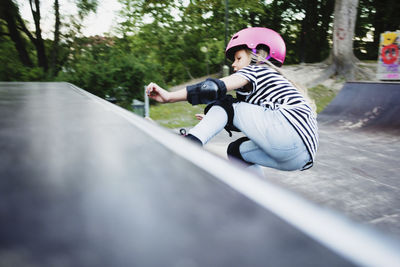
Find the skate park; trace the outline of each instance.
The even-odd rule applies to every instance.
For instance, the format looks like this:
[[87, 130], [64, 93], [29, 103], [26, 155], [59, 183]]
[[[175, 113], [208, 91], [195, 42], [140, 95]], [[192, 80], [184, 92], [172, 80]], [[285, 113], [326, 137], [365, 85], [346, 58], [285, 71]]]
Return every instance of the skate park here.
[[[397, 112], [394, 103], [398, 94], [398, 83], [347, 84], [338, 96], [347, 109], [343, 109], [335, 100], [319, 115], [321, 147], [318, 163], [311, 170], [302, 172], [271, 172], [265, 169], [265, 177], [258, 177], [169, 131], [68, 83], [2, 83], [0, 84], [1, 106], [1, 169], [1, 266], [53, 266], [59, 264], [66, 266], [263, 266], [267, 265], [276, 266], [396, 266], [399, 261], [398, 206], [397, 160], [398, 152], [398, 121], [393, 120]], [[377, 88], [389, 91], [379, 100], [375, 93]], [[362, 90], [361, 104], [354, 100]], [[347, 105], [346, 101], [353, 101], [354, 105]]]
[[[224, 1], [28, 1], [3, 0], [0, 5], [0, 240], [0, 267], [47, 267], [166, 266], [170, 267], [297, 266], [400, 266], [399, 134], [400, 44], [400, 4], [395, 1]], [[157, 85], [143, 95], [143, 88], [155, 83], [169, 92], [202, 82], [207, 78], [224, 79], [247, 64], [236, 64], [238, 51], [253, 64], [269, 63], [301, 93], [312, 92], [310, 106], [316, 105], [319, 138], [309, 135], [319, 145], [313, 167], [304, 171], [280, 171], [265, 167], [259, 172], [251, 172], [241, 162], [227, 159], [227, 145], [244, 134], [235, 131], [232, 138], [223, 130], [202, 148], [180, 135], [182, 129], [188, 130], [198, 124], [201, 105], [160, 105], [151, 93], [157, 94]], [[242, 30], [262, 27], [270, 33], [247, 36], [243, 43], [231, 44], [240, 40]], [[272, 36], [281, 38], [284, 42], [274, 43]]]

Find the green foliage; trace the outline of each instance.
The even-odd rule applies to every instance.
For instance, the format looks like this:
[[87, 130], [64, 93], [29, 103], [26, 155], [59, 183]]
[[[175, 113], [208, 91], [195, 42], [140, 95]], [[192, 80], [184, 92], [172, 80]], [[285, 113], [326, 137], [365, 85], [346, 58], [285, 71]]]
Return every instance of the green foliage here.
[[78, 8], [78, 13], [80, 17], [84, 17], [88, 15], [91, 12], [96, 12], [98, 4], [98, 1], [96, 0], [76, 0], [76, 4]]
[[333, 99], [336, 95], [337, 92], [323, 85], [319, 85], [312, 88], [309, 88], [308, 91], [309, 97], [316, 101], [315, 102], [317, 107], [317, 113], [321, 112]]
[[112, 38], [91, 38], [82, 43], [77, 52], [74, 56], [59, 74], [57, 80], [67, 81], [75, 84], [101, 97], [116, 97], [121, 104], [128, 105], [132, 98], [143, 99], [143, 92], [145, 84], [154, 79], [160, 79], [159, 74], [159, 65], [147, 63], [146, 55], [142, 53], [127, 52], [121, 49], [118, 44], [115, 44]]
[[0, 81], [37, 81], [45, 79], [45, 75], [42, 68], [36, 67], [28, 67], [23, 65], [19, 59], [12, 41], [5, 37], [0, 38], [0, 52]]

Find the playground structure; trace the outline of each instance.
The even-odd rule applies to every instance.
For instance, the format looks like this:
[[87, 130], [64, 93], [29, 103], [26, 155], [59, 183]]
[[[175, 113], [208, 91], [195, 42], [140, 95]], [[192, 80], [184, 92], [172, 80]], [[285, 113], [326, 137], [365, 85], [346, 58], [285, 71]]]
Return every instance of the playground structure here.
[[[366, 226], [363, 219], [330, 204], [341, 194], [348, 195], [341, 200], [364, 216], [381, 213], [383, 223], [386, 214], [396, 215], [399, 209], [399, 160], [398, 123], [395, 118], [399, 84], [347, 84], [338, 97], [319, 117], [321, 128], [321, 150], [316, 166], [305, 172], [283, 172], [266, 174], [268, 179], [262, 179], [188, 142], [183, 138], [157, 126], [133, 114], [67, 83], [0, 83], [0, 193], [2, 200], [0, 207], [0, 266], [267, 266], [396, 266], [400, 261], [400, 235], [390, 237], [388, 233], [396, 233], [400, 223], [390, 224], [390, 231], [385, 232], [382, 227]], [[354, 203], [369, 195], [379, 202]], [[384, 93], [375, 93], [382, 88], [390, 88]]]

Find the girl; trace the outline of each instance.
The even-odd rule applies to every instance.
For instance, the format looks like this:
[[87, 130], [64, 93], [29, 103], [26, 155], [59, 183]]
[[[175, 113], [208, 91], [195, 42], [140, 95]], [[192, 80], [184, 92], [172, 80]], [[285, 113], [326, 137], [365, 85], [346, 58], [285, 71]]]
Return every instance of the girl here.
[[[276, 66], [280, 67], [284, 62], [286, 50], [285, 44], [280, 35], [271, 29], [255, 27], [243, 29], [234, 35], [228, 44], [226, 50], [226, 56], [233, 61], [232, 67], [235, 73], [221, 79], [210, 79], [175, 92], [168, 92], [154, 83], [150, 83], [147, 87], [147, 93], [150, 98], [163, 103], [187, 100], [193, 105], [201, 103], [209, 104], [206, 108], [206, 115], [195, 127], [190, 130], [187, 137], [203, 145], [224, 128], [228, 130], [240, 130], [246, 135], [228, 145], [228, 157], [238, 159], [254, 167], [259, 165], [282, 170], [303, 170], [312, 167], [318, 144], [317, 124], [314, 112], [304, 97], [289, 80], [284, 77]], [[225, 93], [236, 89], [237, 99]]]

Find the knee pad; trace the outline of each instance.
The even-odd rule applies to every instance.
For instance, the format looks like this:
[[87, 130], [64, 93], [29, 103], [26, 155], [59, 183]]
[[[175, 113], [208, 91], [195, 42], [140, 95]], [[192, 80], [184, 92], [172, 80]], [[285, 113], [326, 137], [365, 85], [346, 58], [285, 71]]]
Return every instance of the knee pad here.
[[254, 163], [248, 162], [245, 160], [244, 159], [240, 153], [240, 146], [242, 143], [247, 141], [250, 140], [250, 139], [246, 137], [242, 137], [231, 143], [229, 145], [227, 149], [227, 153], [228, 157], [230, 160], [234, 159], [239, 160], [247, 164], [251, 165]]
[[233, 124], [234, 113], [233, 104], [234, 103], [238, 101], [232, 97], [232, 96], [228, 94], [212, 103], [206, 106], [204, 113], [207, 114], [207, 113], [212, 106], [216, 105], [222, 107], [225, 111], [227, 113], [228, 119], [227, 125], [223, 128], [228, 132], [230, 137], [232, 136], [232, 135], [231, 131], [235, 131], [240, 132], [240, 130], [236, 128]]
[[226, 94], [227, 90], [225, 85], [223, 81], [216, 79], [209, 78], [204, 81], [200, 83], [192, 85], [186, 87], [187, 93], [187, 101], [193, 105], [202, 104], [209, 104], [219, 99], [223, 98]]

